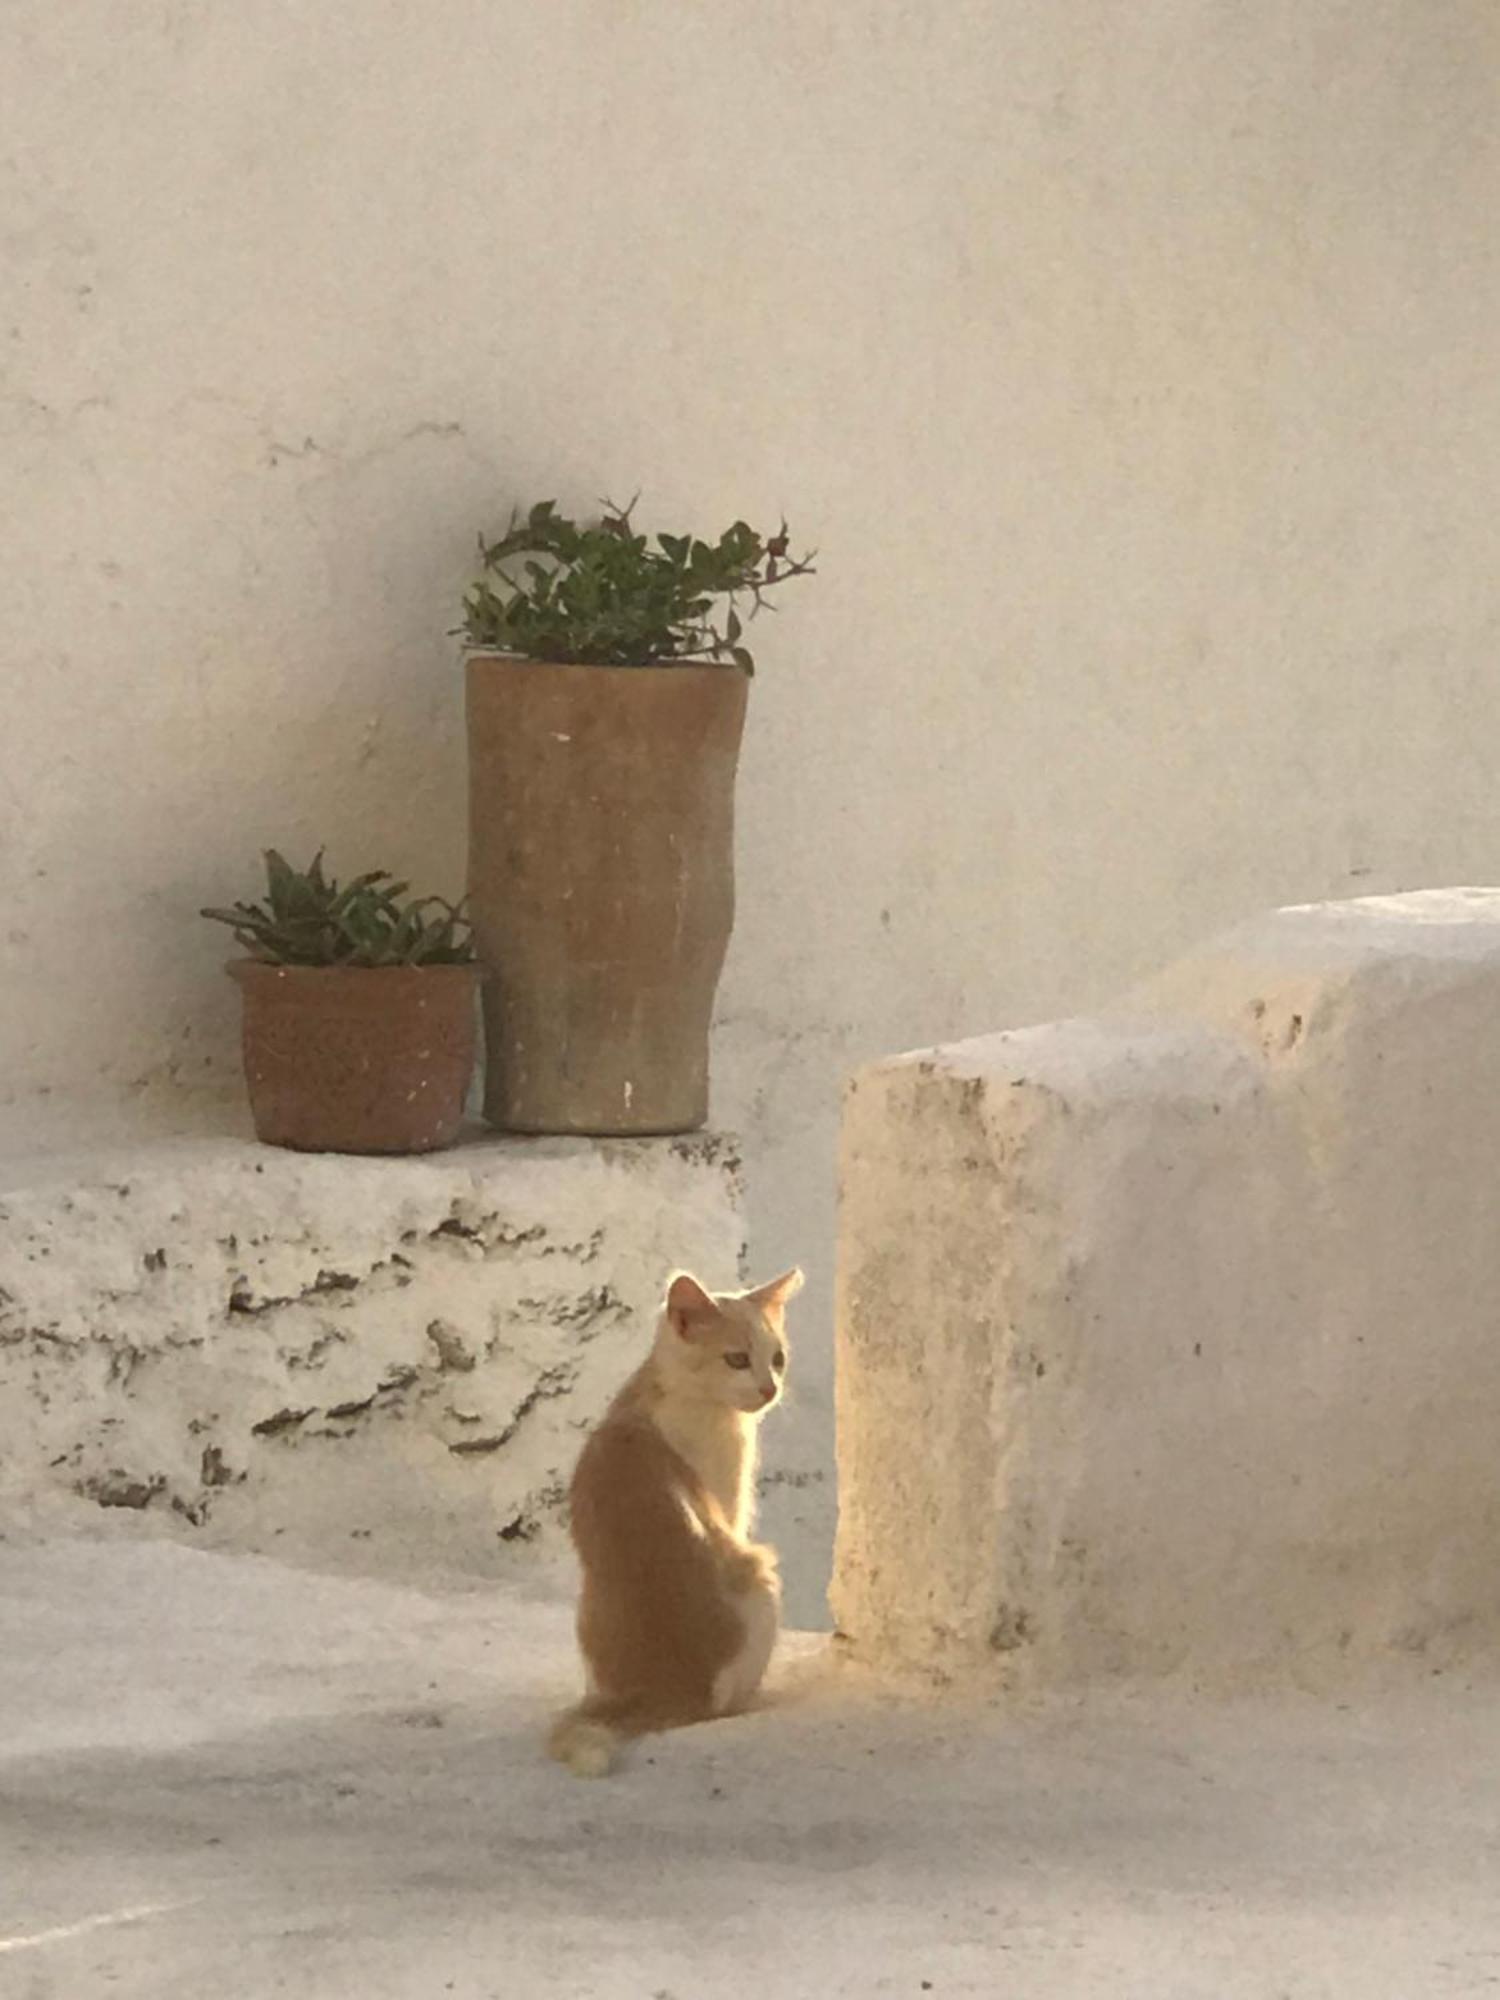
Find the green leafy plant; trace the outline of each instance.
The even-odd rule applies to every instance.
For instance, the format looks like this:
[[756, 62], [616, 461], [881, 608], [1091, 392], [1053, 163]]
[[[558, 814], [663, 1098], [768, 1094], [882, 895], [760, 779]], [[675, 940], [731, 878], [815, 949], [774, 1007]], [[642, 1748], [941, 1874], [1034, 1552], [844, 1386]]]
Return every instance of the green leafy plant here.
[[435, 896], [405, 901], [409, 886], [382, 870], [365, 873], [343, 886], [324, 873], [322, 849], [304, 871], [293, 868], [276, 850], [264, 853], [267, 882], [266, 902], [204, 909], [200, 915], [231, 927], [238, 942], [254, 957], [265, 962], [299, 966], [389, 967], [472, 963], [473, 956], [469, 925], [461, 909]]
[[523, 517], [513, 515], [506, 533], [494, 542], [479, 541], [484, 573], [465, 598], [463, 633], [475, 647], [548, 662], [636, 666], [683, 660], [713, 661], [753, 673], [753, 657], [742, 641], [745, 622], [766, 607], [765, 593], [794, 577], [812, 574], [812, 555], [792, 557], [786, 526], [767, 538], [740, 520], [713, 544], [684, 535], [638, 533], [631, 520], [633, 509], [608, 506], [599, 520], [583, 526], [558, 514], [555, 501], [542, 501]]

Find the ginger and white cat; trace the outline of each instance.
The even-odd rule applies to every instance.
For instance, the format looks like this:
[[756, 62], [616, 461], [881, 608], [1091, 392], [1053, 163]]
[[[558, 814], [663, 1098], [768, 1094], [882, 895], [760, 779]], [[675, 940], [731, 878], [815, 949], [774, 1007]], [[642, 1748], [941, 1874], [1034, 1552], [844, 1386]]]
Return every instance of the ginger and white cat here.
[[586, 1698], [556, 1721], [547, 1742], [551, 1754], [580, 1776], [601, 1776], [612, 1767], [621, 1743], [638, 1735], [731, 1714], [751, 1701], [771, 1658], [779, 1623], [780, 1589], [774, 1549], [751, 1542], [759, 1421], [781, 1396], [787, 1362], [784, 1313], [804, 1280], [795, 1270], [749, 1291], [714, 1295], [686, 1273], [671, 1279], [650, 1357], [619, 1393], [582, 1451], [571, 1486], [571, 1532], [583, 1572], [577, 1632], [587, 1674]]

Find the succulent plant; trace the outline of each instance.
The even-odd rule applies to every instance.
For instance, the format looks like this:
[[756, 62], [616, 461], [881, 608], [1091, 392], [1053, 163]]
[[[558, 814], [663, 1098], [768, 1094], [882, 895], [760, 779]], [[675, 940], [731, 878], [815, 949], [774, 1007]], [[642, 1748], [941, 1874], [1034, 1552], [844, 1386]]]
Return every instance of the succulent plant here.
[[[465, 598], [463, 633], [474, 647], [555, 663], [642, 666], [681, 660], [711, 661], [754, 672], [753, 657], [744, 645], [739, 599], [749, 597], [748, 618], [765, 608], [767, 590], [812, 571], [812, 556], [792, 557], [786, 526], [767, 538], [739, 520], [713, 544], [685, 535], [659, 534], [652, 539], [635, 531], [631, 508], [607, 507], [599, 520], [583, 526], [561, 515], [550, 499], [513, 518], [503, 537], [479, 544], [484, 573]], [[722, 602], [722, 623], [713, 615]]]
[[468, 923], [460, 907], [434, 896], [407, 900], [409, 885], [380, 870], [368, 872], [343, 885], [325, 874], [321, 849], [305, 870], [296, 870], [273, 848], [264, 854], [267, 883], [266, 902], [203, 909], [200, 915], [231, 927], [238, 942], [253, 957], [268, 963], [321, 967], [344, 966], [368, 968], [470, 963], [474, 959]]

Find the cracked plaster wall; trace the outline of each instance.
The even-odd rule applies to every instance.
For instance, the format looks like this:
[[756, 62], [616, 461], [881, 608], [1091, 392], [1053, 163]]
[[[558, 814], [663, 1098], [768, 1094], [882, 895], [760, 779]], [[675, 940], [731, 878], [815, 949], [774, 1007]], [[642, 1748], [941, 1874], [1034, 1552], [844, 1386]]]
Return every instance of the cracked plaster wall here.
[[826, 1542], [834, 1136], [840, 1074], [880, 1052], [1087, 1007], [1224, 922], [1286, 901], [1492, 875], [1500, 830], [1496, 784], [1500, 261], [1496, 22], [1490, 0], [1277, 0], [1242, 10], [1192, 1], [713, 6], [458, 0], [311, 10], [281, 0], [10, 0], [0, 122], [0, 651], [7, 695], [0, 767], [0, 1105], [13, 1144], [237, 1119], [233, 997], [196, 906], [243, 890], [263, 841], [390, 864], [450, 891], [462, 873], [462, 740], [451, 626], [479, 527], [540, 492], [577, 505], [642, 489], [649, 523], [789, 514], [822, 572], [762, 630], [741, 787], [739, 917], [716, 1048], [716, 1122], [744, 1134], [756, 1267], [806, 1262], [794, 1402], [768, 1438], [772, 1463], [815, 1484], [776, 1495], [772, 1528]]
[[710, 1137], [659, 1144], [487, 1143], [415, 1162], [322, 1161], [226, 1141], [173, 1141], [79, 1164], [61, 1159], [0, 1175], [0, 1511], [8, 1519], [120, 1511], [199, 1541], [280, 1550], [386, 1570], [489, 1572], [510, 1547], [552, 1540], [580, 1435], [645, 1351], [664, 1279], [680, 1256], [732, 1285], [743, 1257], [738, 1161], [723, 1141]]

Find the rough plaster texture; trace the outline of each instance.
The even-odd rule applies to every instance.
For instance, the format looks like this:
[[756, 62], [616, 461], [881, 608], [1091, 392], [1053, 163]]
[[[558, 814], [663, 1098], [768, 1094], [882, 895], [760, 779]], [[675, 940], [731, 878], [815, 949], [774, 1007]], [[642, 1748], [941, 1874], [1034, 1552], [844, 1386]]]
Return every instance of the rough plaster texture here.
[[551, 1545], [580, 1436], [646, 1349], [665, 1278], [680, 1260], [733, 1285], [743, 1256], [736, 1157], [724, 1139], [708, 1136], [656, 1142], [485, 1141], [414, 1161], [370, 1161], [304, 1156], [230, 1142], [167, 1142], [104, 1160], [0, 1163], [0, 1504], [6, 1516], [128, 1512], [199, 1543], [265, 1548], [398, 1574], [490, 1573], [531, 1544]]
[[792, 1648], [772, 1710], [650, 1744], [616, 1780], [580, 1786], [541, 1756], [542, 1720], [577, 1674], [567, 1608], [498, 1588], [459, 1596], [301, 1574], [264, 1560], [118, 1543], [0, 1547], [0, 1991], [17, 2000], [199, 2000], [206, 1993], [316, 2000], [870, 2000], [993, 2000], [1474, 2000], [1500, 1977], [1500, 1913], [1495, 1894], [1500, 1692], [1438, 1678], [1340, 1708], [1297, 1697], [1209, 1706], [1135, 1699], [993, 1710], [891, 1704]]
[[1046, 1684], [1179, 1671], [1217, 1682], [1264, 1676], [1316, 1684], [1407, 1653], [1436, 1663], [1500, 1646], [1500, 1228], [1500, 890], [1443, 892], [1287, 910], [1237, 931], [1135, 994], [1115, 1014], [964, 1042], [866, 1070], [851, 1083], [845, 1122], [839, 1327], [840, 1523], [834, 1614], [862, 1656], [942, 1669], [1006, 1666], [1015, 1681]]
[[459, 671], [446, 637], [480, 524], [545, 491], [577, 505], [642, 489], [647, 523], [789, 515], [821, 549], [820, 575], [762, 629], [742, 774], [739, 927], [722, 994], [714, 1119], [745, 1134], [756, 1262], [807, 1264], [801, 1395], [769, 1450], [814, 1471], [828, 1449], [811, 1329], [827, 1323], [838, 1084], [849, 1064], [901, 1047], [1088, 1007], [1217, 926], [1286, 901], [1490, 875], [1500, 827], [1496, 785], [1500, 262], [1496, 15], [1490, 0], [1170, 0], [718, 5], [450, 0], [313, 10], [281, 0], [9, 0], [0, 107], [0, 245], [11, 280], [0, 316], [0, 653], [8, 696], [0, 780], [0, 1102], [36, 1135], [212, 1119], [234, 1068], [234, 1000], [195, 908], [250, 887], [253, 850], [268, 838], [456, 887], [463, 862]]

